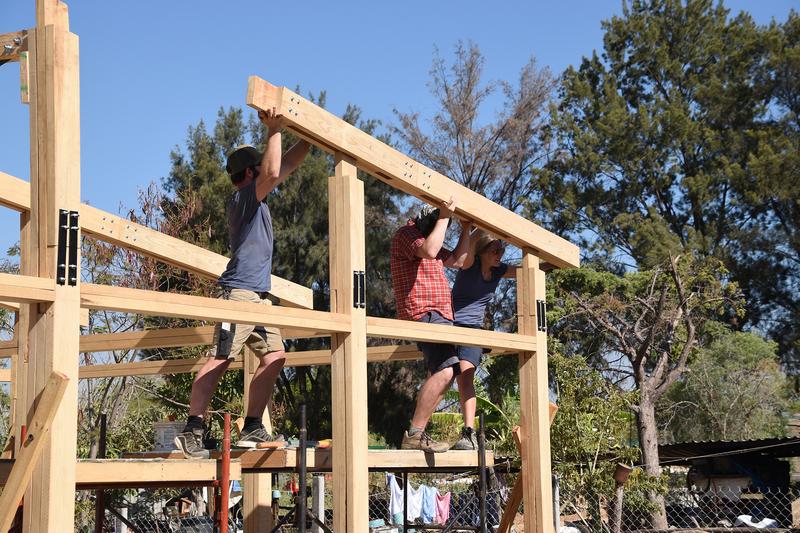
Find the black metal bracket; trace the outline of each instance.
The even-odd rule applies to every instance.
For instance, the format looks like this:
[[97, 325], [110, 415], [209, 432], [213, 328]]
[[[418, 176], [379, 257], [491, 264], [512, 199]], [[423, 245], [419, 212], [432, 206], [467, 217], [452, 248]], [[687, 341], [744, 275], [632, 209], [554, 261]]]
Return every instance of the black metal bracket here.
[[79, 215], [78, 211], [69, 211], [59, 208], [58, 238], [56, 283], [60, 285], [68, 285], [73, 286], [77, 285], [78, 277], [78, 245]]
[[546, 309], [546, 302], [543, 300], [536, 300], [536, 308], [537, 326], [537, 330], [543, 332], [547, 332]]
[[78, 251], [79, 241], [78, 232], [80, 227], [79, 224], [79, 215], [78, 211], [69, 211], [69, 252], [68, 275], [68, 284], [71, 286], [76, 286], [78, 279]]
[[353, 271], [353, 308], [366, 308], [366, 286], [365, 271]]
[[65, 285], [66, 283], [67, 252], [68, 224], [69, 211], [63, 209], [59, 209], [58, 237], [57, 262], [56, 283], [60, 285]]

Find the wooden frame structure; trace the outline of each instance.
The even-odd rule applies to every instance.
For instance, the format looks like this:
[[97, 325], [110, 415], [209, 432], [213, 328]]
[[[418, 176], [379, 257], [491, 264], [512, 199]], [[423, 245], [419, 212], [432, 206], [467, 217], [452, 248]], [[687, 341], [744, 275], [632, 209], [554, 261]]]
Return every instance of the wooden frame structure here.
[[[0, 304], [18, 313], [16, 338], [0, 343], [0, 357], [11, 357], [12, 367], [0, 377], [12, 381], [13, 425], [18, 461], [0, 462], [0, 481], [31, 472], [26, 488], [24, 531], [59, 532], [74, 519], [75, 486], [112, 486], [120, 484], [215, 480], [213, 461], [140, 459], [135, 469], [118, 460], [76, 461], [78, 379], [85, 378], [194, 371], [198, 360], [147, 362], [79, 368], [78, 352], [126, 348], [204, 344], [210, 341], [210, 328], [79, 336], [81, 309], [106, 309], [151, 315], [281, 326], [289, 337], [331, 336], [331, 350], [289, 354], [288, 364], [328, 364], [332, 366], [334, 448], [325, 456], [310, 451], [309, 463], [334, 472], [334, 528], [336, 532], [361, 533], [368, 530], [367, 475], [369, 469], [396, 466], [469, 466], [474, 459], [452, 451], [432, 459], [419, 452], [375, 453], [367, 450], [366, 362], [418, 358], [417, 350], [407, 346], [367, 348], [367, 337], [446, 342], [492, 347], [496, 354], [519, 354], [521, 409], [522, 488], [526, 532], [553, 532], [549, 430], [545, 306], [545, 269], [578, 267], [579, 248], [406, 156], [287, 89], [252, 76], [248, 81], [247, 104], [256, 109], [277, 108], [289, 130], [334, 155], [336, 166], [329, 183], [331, 310], [312, 310], [311, 290], [273, 276], [273, 291], [284, 306], [271, 308], [240, 302], [80, 283], [79, 232], [147, 255], [205, 277], [216, 278], [228, 259], [89, 206], [80, 204], [80, 155], [78, 38], [69, 31], [67, 6], [58, 0], [37, 0], [36, 28], [0, 35], [0, 43], [13, 43], [0, 58], [20, 63], [22, 102], [30, 104], [31, 167], [30, 183], [0, 172], [0, 205], [20, 211], [21, 275], [0, 275]], [[356, 178], [359, 168], [420, 200], [437, 203], [455, 194], [459, 202], [458, 215], [520, 247], [524, 261], [518, 275], [518, 332], [513, 334], [369, 317], [353, 298], [354, 272], [365, 271], [363, 183]], [[293, 467], [295, 459], [288, 450], [241, 455], [232, 466], [232, 475], [245, 478], [245, 531], [255, 531], [268, 514], [264, 493], [270, 479], [263, 472]], [[58, 447], [44, 437], [39, 460], [21, 462], [20, 426], [30, 422], [51, 373], [63, 374], [62, 398], [53, 408], [51, 433], [59, 436]], [[249, 377], [251, 357], [237, 364]]]

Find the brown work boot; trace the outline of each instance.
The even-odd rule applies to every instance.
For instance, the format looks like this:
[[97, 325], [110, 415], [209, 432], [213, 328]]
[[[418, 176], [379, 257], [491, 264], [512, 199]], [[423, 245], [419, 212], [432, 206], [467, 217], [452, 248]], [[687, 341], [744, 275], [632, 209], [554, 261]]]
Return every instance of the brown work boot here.
[[449, 444], [447, 442], [434, 440], [426, 431], [420, 431], [410, 436], [407, 430], [404, 434], [401, 446], [401, 449], [421, 450], [427, 453], [431, 452], [436, 453], [446, 452], [449, 448]]

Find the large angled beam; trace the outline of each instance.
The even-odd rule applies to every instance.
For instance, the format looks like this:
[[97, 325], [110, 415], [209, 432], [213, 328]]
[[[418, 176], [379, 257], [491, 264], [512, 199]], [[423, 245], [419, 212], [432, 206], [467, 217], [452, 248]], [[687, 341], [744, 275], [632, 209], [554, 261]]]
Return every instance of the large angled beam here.
[[216, 322], [225, 322], [294, 328], [314, 331], [347, 332], [350, 328], [348, 320], [343, 315], [319, 311], [262, 305], [257, 303], [239, 302], [214, 298], [92, 284], [81, 284], [81, 307], [93, 309], [105, 309], [124, 312], [137, 313], [150, 316], [177, 317]]
[[[80, 204], [80, 223], [83, 233], [99, 240], [130, 249], [206, 278], [217, 279], [227, 267], [228, 258], [200, 247], [196, 246], [86, 204]], [[30, 210], [30, 183], [0, 171], [0, 205], [22, 212]], [[280, 299], [282, 305], [309, 309], [313, 308], [313, 293], [310, 289], [273, 275], [271, 293]]]
[[22, 30], [22, 31], [0, 34], [0, 62], [15, 61], [19, 61], [20, 57], [20, 53], [28, 50], [27, 37], [27, 30]]
[[395, 188], [436, 205], [454, 195], [458, 201], [457, 213], [521, 248], [533, 249], [537, 255], [556, 267], [579, 267], [579, 248], [573, 244], [425, 166], [286, 88], [272, 85], [260, 78], [253, 76], [249, 78], [247, 104], [256, 109], [276, 109], [284, 118], [287, 128], [325, 150], [335, 154], [344, 154], [353, 159], [356, 166]]

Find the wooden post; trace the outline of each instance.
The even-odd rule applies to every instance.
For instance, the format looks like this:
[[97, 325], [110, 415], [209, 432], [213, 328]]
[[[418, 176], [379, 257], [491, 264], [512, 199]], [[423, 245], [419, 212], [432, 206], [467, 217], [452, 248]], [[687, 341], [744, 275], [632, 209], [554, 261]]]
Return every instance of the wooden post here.
[[[334, 531], [356, 533], [368, 531], [367, 404], [366, 311], [365, 304], [360, 306], [361, 294], [366, 295], [365, 279], [364, 202], [363, 183], [357, 179], [357, 170], [352, 163], [337, 154], [335, 175], [329, 179], [329, 239], [331, 311], [349, 315], [352, 322], [351, 333], [333, 334], [331, 340], [332, 362], [333, 482]], [[364, 289], [359, 293], [358, 284]]]
[[549, 421], [549, 390], [548, 383], [546, 326], [542, 312], [546, 297], [544, 272], [539, 269], [539, 258], [523, 249], [523, 260], [517, 276], [517, 305], [519, 333], [536, 336], [537, 353], [522, 352], [519, 357], [522, 463], [523, 497], [525, 511], [524, 522], [526, 532], [549, 533], [554, 531], [552, 496]]
[[[64, 375], [54, 371], [50, 376], [39, 399], [39, 403], [28, 427], [25, 441], [21, 443], [20, 449], [0, 497], [0, 531], [7, 531], [15, 517], [17, 507], [34, 470], [45, 448], [49, 442], [48, 436], [58, 409], [68, 385], [68, 380]], [[69, 492], [70, 498], [74, 500], [74, 485]], [[55, 527], [50, 531], [56, 531]]]
[[[23, 274], [53, 279], [57, 277], [59, 230], [59, 209], [78, 212], [80, 203], [80, 151], [78, 37], [69, 32], [66, 5], [55, 0], [37, 0], [37, 28], [29, 32], [31, 192], [30, 245], [23, 252]], [[58, 435], [57, 442], [46, 439], [41, 459], [35, 468], [25, 495], [24, 532], [54, 532], [72, 528], [74, 521], [74, 505], [77, 422], [78, 343], [80, 308], [80, 272], [71, 272], [78, 276], [74, 284], [57, 284], [53, 303], [28, 304], [28, 365], [24, 383], [25, 410], [29, 417], [36, 409], [35, 401], [53, 371], [63, 373], [69, 380], [64, 397], [51, 425], [52, 435]], [[79, 247], [76, 262], [80, 266]], [[66, 278], [71, 276], [67, 267]]]
[[[271, 473], [252, 473], [242, 474], [242, 493], [244, 528], [244, 533], [255, 533], [272, 530], [273, 525], [271, 507], [272, 486]], [[246, 409], [252, 392], [250, 385], [255, 371], [259, 363], [254, 353], [249, 347], [245, 346], [243, 359], [244, 371], [244, 394], [243, 403]], [[268, 432], [272, 431], [268, 405], [263, 414], [264, 424]]]

